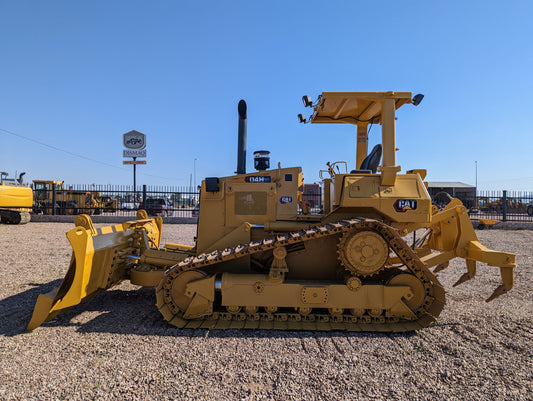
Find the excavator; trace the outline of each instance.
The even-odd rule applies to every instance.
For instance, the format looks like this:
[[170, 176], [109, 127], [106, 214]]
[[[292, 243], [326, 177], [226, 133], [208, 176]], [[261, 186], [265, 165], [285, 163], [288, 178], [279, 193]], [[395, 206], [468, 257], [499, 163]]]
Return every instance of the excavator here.
[[[425, 181], [426, 169], [416, 169], [403, 172], [396, 162], [396, 111], [406, 104], [418, 105], [424, 96], [405, 92], [323, 92], [314, 103], [308, 95], [303, 97], [304, 105], [312, 110], [310, 118], [299, 115], [299, 122], [317, 124], [353, 124], [357, 129], [355, 168], [348, 171], [348, 162], [328, 162], [320, 174], [323, 191], [323, 206], [320, 213], [312, 213], [302, 204], [303, 176], [301, 167], [270, 167], [269, 151], [255, 152], [255, 171], [246, 173], [246, 103], [242, 100], [238, 104], [239, 126], [237, 174], [224, 177], [207, 177], [202, 181], [197, 232], [194, 245], [170, 243], [161, 244], [162, 217], [149, 218], [144, 210], [138, 210], [137, 220], [96, 229], [87, 214], [74, 217], [75, 227], [66, 234], [74, 251], [68, 271], [59, 288], [39, 296], [27, 329], [31, 330], [126, 279], [136, 285], [156, 288], [156, 308], [167, 322], [179, 328], [321, 330], [404, 332], [422, 329], [434, 323], [445, 305], [445, 292], [436, 275], [455, 258], [464, 258], [466, 270], [455, 285], [475, 278], [478, 262], [499, 268], [502, 281], [487, 301], [494, 299], [512, 289], [516, 255], [486, 248], [479, 242], [465, 208], [459, 200], [453, 199], [442, 211], [432, 205]], [[371, 124], [381, 124], [381, 143], [368, 152], [368, 131]]]
[[22, 173], [16, 178], [9, 178], [7, 172], [0, 172], [0, 223], [7, 224], [24, 224], [30, 221], [30, 214], [33, 204], [33, 190], [24, 182], [23, 177], [26, 173]]

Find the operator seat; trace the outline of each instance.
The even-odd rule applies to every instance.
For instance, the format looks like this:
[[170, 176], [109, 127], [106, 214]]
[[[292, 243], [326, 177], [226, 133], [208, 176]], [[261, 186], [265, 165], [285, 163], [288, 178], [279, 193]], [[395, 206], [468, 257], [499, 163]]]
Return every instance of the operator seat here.
[[377, 144], [367, 156], [363, 161], [359, 169], [362, 170], [370, 170], [374, 175], [377, 171], [377, 168], [380, 162], [382, 153], [382, 144]]

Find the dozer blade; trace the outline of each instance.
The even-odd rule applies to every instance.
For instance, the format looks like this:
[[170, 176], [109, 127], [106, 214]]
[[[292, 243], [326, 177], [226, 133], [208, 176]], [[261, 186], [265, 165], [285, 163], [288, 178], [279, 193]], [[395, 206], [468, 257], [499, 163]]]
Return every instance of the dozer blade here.
[[[89, 215], [79, 215], [74, 220], [76, 227], [67, 233], [67, 237], [73, 249], [73, 255], [66, 275], [59, 288], [48, 293], [39, 295], [30, 321], [26, 330], [32, 330], [70, 308], [79, 304], [115, 285], [127, 277], [130, 267], [135, 263], [135, 259], [128, 258], [129, 255], [138, 255], [137, 250], [142, 247], [159, 247], [162, 222], [160, 217], [153, 219], [146, 218], [113, 226], [107, 226], [95, 230]], [[138, 213], [138, 218], [147, 217], [145, 213]]]

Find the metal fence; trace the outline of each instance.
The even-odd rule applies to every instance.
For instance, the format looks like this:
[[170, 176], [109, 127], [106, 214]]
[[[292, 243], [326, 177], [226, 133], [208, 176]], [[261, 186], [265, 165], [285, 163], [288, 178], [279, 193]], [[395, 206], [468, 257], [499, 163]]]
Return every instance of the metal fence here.
[[[472, 219], [491, 219], [505, 221], [514, 221], [533, 222], [533, 192], [501, 191], [481, 191], [473, 197], [469, 195], [464, 198], [461, 194], [457, 195], [468, 210], [469, 214]], [[307, 192], [304, 190], [303, 200], [309, 202], [311, 213], [320, 213], [322, 210], [322, 198], [321, 189]], [[432, 202], [442, 209], [449, 201], [450, 197], [443, 196], [441, 192], [440, 196], [436, 197]]]
[[[157, 186], [140, 186], [135, 189], [127, 185], [84, 185], [65, 185], [61, 188], [34, 188], [34, 197], [36, 204], [34, 212], [48, 214], [76, 214], [80, 213], [128, 216], [135, 216], [136, 210], [141, 208], [147, 210], [150, 215], [157, 215], [177, 217], [198, 217], [200, 193], [191, 187]], [[479, 192], [474, 199], [461, 199], [468, 210], [471, 218], [484, 218], [505, 221], [533, 221], [533, 192], [491, 191], [493, 192]], [[302, 203], [298, 206], [299, 213], [310, 213], [317, 214], [322, 212], [322, 192], [320, 186], [316, 185], [304, 189]], [[448, 202], [440, 197], [433, 200], [441, 208]]]
[[526, 221], [533, 222], [533, 192], [499, 191], [480, 191], [476, 196], [474, 204], [468, 206], [470, 218], [483, 218], [494, 219], [504, 221]]
[[194, 217], [198, 215], [199, 197], [199, 192], [190, 187], [176, 187], [170, 186], [160, 187], [143, 185], [134, 189], [133, 186], [101, 185], [71, 185], [67, 184], [61, 187], [39, 188], [34, 188], [34, 197], [35, 203], [34, 212], [46, 214], [65, 215], [72, 215], [83, 213], [94, 215], [106, 215], [135, 216], [137, 209], [146, 209], [150, 215], [159, 215], [171, 217]]
[[[43, 184], [38, 187], [34, 187], [35, 213], [55, 215], [75, 215], [81, 213], [97, 215], [135, 216], [137, 209], [146, 209], [149, 215], [161, 215], [167, 217], [197, 217], [199, 210], [199, 201], [200, 193], [191, 187], [155, 186], [144, 185], [136, 188], [126, 185], [65, 184], [61, 186]], [[322, 210], [322, 197], [320, 188], [305, 192], [301, 203], [298, 208], [299, 213], [307, 212], [318, 213]]]

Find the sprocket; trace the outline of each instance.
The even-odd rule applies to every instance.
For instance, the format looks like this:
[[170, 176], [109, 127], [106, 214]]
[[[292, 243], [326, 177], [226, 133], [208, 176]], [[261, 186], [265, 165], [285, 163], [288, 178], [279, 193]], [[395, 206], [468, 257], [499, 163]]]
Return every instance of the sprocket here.
[[349, 231], [343, 234], [338, 245], [338, 253], [341, 264], [353, 274], [362, 277], [374, 275], [385, 268], [385, 264], [389, 256], [389, 246], [383, 237], [374, 231], [368, 230], [362, 230], [358, 231]]

